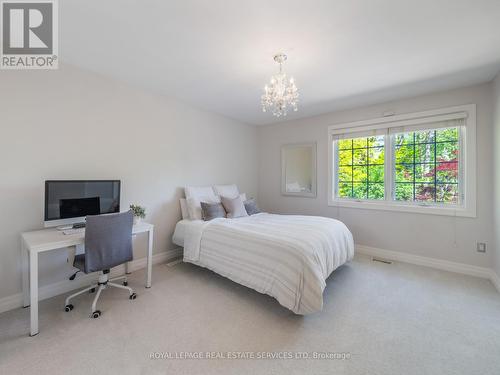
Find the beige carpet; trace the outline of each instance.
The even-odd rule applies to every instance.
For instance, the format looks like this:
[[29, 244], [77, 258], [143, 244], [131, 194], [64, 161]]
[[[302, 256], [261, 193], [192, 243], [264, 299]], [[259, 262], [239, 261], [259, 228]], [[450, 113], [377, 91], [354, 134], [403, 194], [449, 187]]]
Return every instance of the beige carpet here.
[[[354, 262], [336, 271], [328, 281], [323, 312], [304, 317], [295, 316], [271, 298], [245, 288], [204, 269], [188, 264], [172, 266], [160, 265], [153, 267], [153, 289], [142, 288], [143, 272], [134, 273], [130, 282], [140, 295], [136, 301], [129, 301], [126, 292], [114, 289], [105, 291], [99, 307], [104, 313], [97, 321], [87, 318], [92, 297], [87, 295], [75, 301], [75, 310], [69, 313], [63, 311], [63, 295], [40, 303], [40, 334], [33, 338], [28, 337], [29, 309], [18, 309], [0, 315], [0, 374], [317, 374], [475, 374], [500, 374], [500, 296], [487, 280], [398, 263], [389, 265], [373, 262], [365, 257], [358, 257]], [[191, 352], [213, 352], [217, 356], [241, 356], [240, 351], [251, 357], [278, 355], [295, 358], [277, 359], [151, 359], [150, 355], [197, 355]], [[304, 351], [310, 356], [317, 352], [340, 356], [344, 353], [344, 359], [296, 359]]]

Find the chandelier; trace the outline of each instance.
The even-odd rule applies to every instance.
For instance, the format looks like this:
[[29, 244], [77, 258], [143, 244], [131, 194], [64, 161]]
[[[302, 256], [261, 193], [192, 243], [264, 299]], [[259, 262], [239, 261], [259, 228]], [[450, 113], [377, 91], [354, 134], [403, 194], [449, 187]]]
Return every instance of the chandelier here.
[[288, 110], [291, 108], [295, 111], [297, 111], [297, 106], [299, 94], [296, 86], [293, 77], [287, 78], [286, 74], [282, 71], [282, 64], [286, 61], [287, 56], [281, 53], [274, 56], [274, 60], [279, 64], [279, 73], [271, 77], [270, 84], [265, 86], [264, 93], [261, 98], [261, 101], [263, 112], [267, 112], [269, 109], [277, 117], [286, 116]]

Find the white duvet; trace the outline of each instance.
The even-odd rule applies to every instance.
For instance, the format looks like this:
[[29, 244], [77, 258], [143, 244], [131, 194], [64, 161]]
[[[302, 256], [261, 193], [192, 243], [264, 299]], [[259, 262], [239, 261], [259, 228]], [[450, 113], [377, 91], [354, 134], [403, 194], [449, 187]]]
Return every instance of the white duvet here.
[[[328, 218], [311, 216], [279, 215], [262, 213], [247, 217], [234, 219], [217, 219], [207, 222], [197, 222], [183, 227], [184, 261], [208, 268], [234, 281], [275, 298], [279, 303], [297, 314], [304, 315], [322, 310], [323, 305], [323, 291], [326, 285], [326, 278], [338, 267], [353, 258], [354, 246], [352, 234], [342, 222]], [[176, 228], [176, 233], [181, 229]]]

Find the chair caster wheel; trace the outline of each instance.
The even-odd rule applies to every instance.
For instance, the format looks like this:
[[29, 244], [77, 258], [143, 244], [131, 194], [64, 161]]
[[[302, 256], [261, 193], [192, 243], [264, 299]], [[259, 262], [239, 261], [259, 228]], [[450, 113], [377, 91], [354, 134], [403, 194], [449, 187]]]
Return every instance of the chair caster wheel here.
[[89, 290], [89, 293], [94, 293], [95, 292], [95, 288], [93, 288]]
[[65, 311], [67, 312], [71, 312], [69, 311], [73, 310], [74, 306], [71, 304], [69, 304], [65, 306]]
[[128, 282], [126, 281], [125, 281], [121, 284], [124, 286], [128, 286]]
[[136, 293], [132, 293], [129, 297], [130, 300], [135, 300], [137, 298], [137, 294]]
[[97, 310], [91, 314], [91, 317], [95, 319], [99, 318], [101, 314], [100, 310]]

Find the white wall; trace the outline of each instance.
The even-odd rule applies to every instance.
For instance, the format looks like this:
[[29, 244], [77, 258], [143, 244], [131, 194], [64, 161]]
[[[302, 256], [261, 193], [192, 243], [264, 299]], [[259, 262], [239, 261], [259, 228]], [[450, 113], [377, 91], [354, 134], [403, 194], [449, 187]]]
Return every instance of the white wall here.
[[[180, 218], [179, 198], [185, 185], [204, 185], [236, 182], [249, 197], [257, 194], [257, 141], [255, 128], [217, 115], [198, 110], [170, 98], [150, 94], [98, 75], [63, 65], [59, 71], [1, 71], [0, 76], [0, 206], [2, 210], [0, 217], [0, 298], [21, 292], [20, 248], [20, 232], [41, 228], [43, 221], [43, 184], [45, 179], [120, 179], [122, 183], [122, 209], [126, 209], [131, 202], [145, 205], [147, 209], [147, 220], [155, 224], [154, 252], [174, 249], [171, 238], [175, 224]], [[44, 285], [64, 279], [70, 274], [64, 251], [41, 256], [40, 284]], [[144, 256], [146, 242], [138, 240], [135, 257]]]
[[493, 139], [494, 145], [494, 174], [495, 178], [494, 187], [494, 199], [495, 205], [494, 224], [495, 244], [496, 246], [494, 256], [494, 269], [497, 275], [500, 277], [500, 203], [500, 72], [496, 78], [493, 84], [494, 117], [494, 135]]
[[[491, 267], [493, 246], [494, 248], [492, 198], [493, 194], [492, 131], [493, 114], [492, 101], [492, 84], [485, 84], [476, 86], [361, 108], [336, 112], [320, 116], [259, 128], [259, 153], [260, 157], [259, 176], [259, 204], [266, 210], [281, 213], [300, 213], [338, 218], [347, 224], [353, 233], [356, 243], [388, 250], [399, 251], [474, 265]], [[477, 146], [478, 158], [477, 173], [478, 179], [477, 218], [457, 218], [442, 216], [346, 208], [329, 207], [327, 203], [328, 149], [327, 127], [333, 124], [380, 117], [384, 111], [392, 110], [398, 114], [471, 103], [477, 103]], [[317, 198], [284, 197], [280, 195], [280, 148], [282, 144], [316, 141], [318, 156], [317, 164], [318, 190]], [[489, 245], [487, 254], [476, 253], [476, 241], [485, 241]]]

